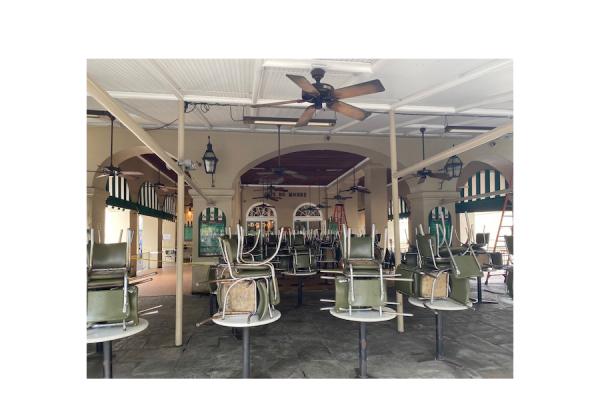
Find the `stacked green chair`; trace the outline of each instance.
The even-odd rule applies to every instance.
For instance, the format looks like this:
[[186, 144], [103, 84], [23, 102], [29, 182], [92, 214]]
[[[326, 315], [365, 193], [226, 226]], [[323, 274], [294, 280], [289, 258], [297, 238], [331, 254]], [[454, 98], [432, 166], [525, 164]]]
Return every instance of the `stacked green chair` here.
[[375, 229], [373, 224], [371, 235], [359, 237], [352, 236], [350, 229], [343, 228], [343, 247], [342, 251], [343, 275], [335, 277], [335, 305], [336, 311], [347, 311], [351, 313], [353, 309], [368, 309], [381, 310], [387, 303], [386, 285], [384, 280], [382, 260], [375, 257], [374, 245]]
[[[217, 285], [217, 297], [219, 309], [222, 319], [230, 313], [228, 300], [231, 289], [236, 286], [243, 283], [252, 287], [256, 301], [253, 308], [249, 313], [248, 317], [257, 314], [260, 320], [271, 317], [274, 306], [279, 303], [279, 291], [274, 267], [271, 262], [276, 256], [280, 246], [283, 235], [283, 229], [281, 229], [278, 241], [277, 251], [267, 259], [256, 262], [248, 262], [242, 256], [242, 242], [226, 236], [219, 238], [219, 242], [224, 263], [219, 266]], [[243, 238], [243, 229], [238, 225], [238, 236]]]
[[122, 325], [124, 330], [129, 325], [138, 325], [138, 293], [137, 286], [129, 284], [131, 235], [128, 231], [126, 242], [110, 244], [93, 243], [93, 230], [90, 230], [91, 234], [87, 245], [88, 253], [87, 282], [87, 327], [94, 327], [106, 325]]

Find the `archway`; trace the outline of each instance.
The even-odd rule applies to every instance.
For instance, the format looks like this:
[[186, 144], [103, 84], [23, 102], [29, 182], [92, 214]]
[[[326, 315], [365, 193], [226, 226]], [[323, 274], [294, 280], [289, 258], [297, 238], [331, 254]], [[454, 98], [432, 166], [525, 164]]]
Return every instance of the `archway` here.
[[316, 208], [316, 204], [310, 203], [307, 202], [299, 205], [294, 211], [292, 224], [294, 232], [307, 232], [317, 230], [322, 230], [323, 216], [320, 209]]
[[246, 230], [249, 235], [256, 235], [260, 230], [262, 235], [263, 235], [277, 231], [277, 213], [274, 207], [266, 203], [255, 203], [249, 207], [245, 214], [246, 224]]

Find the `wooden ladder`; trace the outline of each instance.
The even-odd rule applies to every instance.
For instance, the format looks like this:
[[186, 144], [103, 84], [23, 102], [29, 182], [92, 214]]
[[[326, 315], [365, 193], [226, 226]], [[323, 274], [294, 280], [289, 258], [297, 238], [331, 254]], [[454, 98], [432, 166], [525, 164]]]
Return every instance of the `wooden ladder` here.
[[340, 203], [336, 203], [334, 208], [333, 219], [338, 225], [338, 230], [341, 229], [342, 225], [346, 225], [347, 223], [345, 211], [344, 204]]
[[[502, 253], [503, 261], [504, 264], [508, 263], [509, 252], [506, 244], [505, 235], [513, 235], [513, 210], [507, 210], [510, 200], [509, 198], [510, 194], [507, 194], [505, 197], [502, 209], [499, 227], [498, 228], [493, 249], [493, 252], [498, 252]], [[507, 232], [507, 229], [510, 229], [510, 232]]]

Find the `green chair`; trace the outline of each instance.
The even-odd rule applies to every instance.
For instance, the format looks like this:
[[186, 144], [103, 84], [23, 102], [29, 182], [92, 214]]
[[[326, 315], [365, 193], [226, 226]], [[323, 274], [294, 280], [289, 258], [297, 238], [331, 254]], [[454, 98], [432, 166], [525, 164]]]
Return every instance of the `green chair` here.
[[[279, 237], [277, 251], [270, 257], [262, 261], [254, 262], [245, 262], [242, 256], [242, 243], [225, 235], [218, 239], [225, 264], [221, 264], [217, 281], [219, 294], [217, 298], [222, 318], [228, 315], [228, 300], [231, 289], [243, 282], [250, 284], [255, 293], [253, 298], [257, 299], [254, 310], [249, 313], [249, 317], [257, 313], [260, 320], [266, 319], [267, 315], [271, 316], [275, 305], [279, 304], [279, 292], [274, 267], [271, 262], [276, 256], [280, 246], [283, 235], [283, 229], [281, 229]], [[238, 236], [243, 238], [243, 229], [238, 224]], [[228, 285], [224, 289], [224, 284]]]
[[90, 230], [91, 234], [87, 245], [88, 255], [87, 280], [87, 326], [123, 325], [124, 331], [128, 325], [138, 325], [138, 294], [137, 287], [129, 284], [131, 232], [127, 231], [127, 242], [108, 244], [94, 243], [93, 236], [93, 230]]

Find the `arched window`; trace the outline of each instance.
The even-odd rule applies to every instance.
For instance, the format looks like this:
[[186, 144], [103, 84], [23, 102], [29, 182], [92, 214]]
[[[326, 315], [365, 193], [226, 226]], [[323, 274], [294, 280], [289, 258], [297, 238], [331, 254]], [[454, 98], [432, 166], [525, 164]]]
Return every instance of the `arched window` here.
[[277, 214], [275, 208], [268, 204], [264, 203], [256, 203], [250, 206], [246, 214], [246, 230], [248, 234], [256, 234], [259, 230], [263, 230], [263, 234], [276, 231], [277, 229]]
[[293, 223], [294, 231], [305, 232], [313, 230], [318, 230], [322, 229], [322, 225], [323, 217], [320, 209], [316, 208], [316, 205], [312, 203], [304, 203], [295, 208], [293, 219]]

